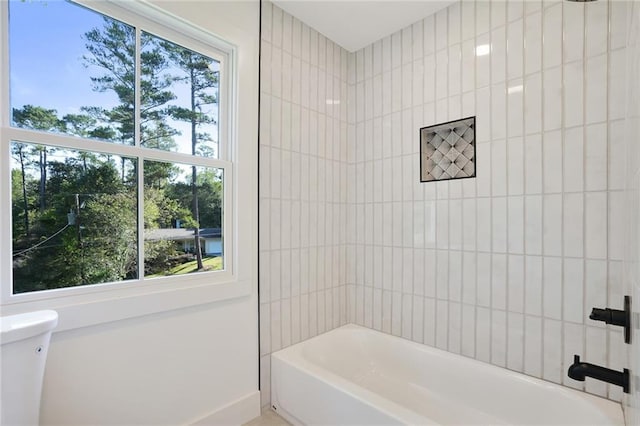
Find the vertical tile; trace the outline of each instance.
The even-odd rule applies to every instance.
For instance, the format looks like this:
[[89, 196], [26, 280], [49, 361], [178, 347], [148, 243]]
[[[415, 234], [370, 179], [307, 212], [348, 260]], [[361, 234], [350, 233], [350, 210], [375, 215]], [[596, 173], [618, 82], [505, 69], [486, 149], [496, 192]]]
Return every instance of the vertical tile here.
[[435, 15], [430, 15], [423, 20], [423, 39], [424, 55], [426, 56], [435, 53]]
[[492, 216], [492, 252], [503, 253], [507, 252], [507, 213], [508, 215], [507, 206], [507, 199], [504, 197], [494, 197], [492, 200], [492, 210], [491, 208]]
[[[475, 70], [475, 45], [474, 40], [467, 40], [462, 43], [461, 49], [462, 59], [461, 69], [462, 81], [462, 86], [461, 88], [462, 92], [467, 92], [475, 88], [475, 79], [476, 75]], [[472, 3], [463, 3], [463, 9], [465, 4], [474, 4]]]
[[610, 49], [614, 50], [625, 46], [627, 30], [627, 17], [629, 13], [628, 7], [630, 4], [629, 2], [609, 1], [610, 8], [609, 23], [610, 29]]
[[582, 302], [584, 293], [584, 261], [581, 259], [574, 259], [564, 258], [564, 265], [563, 306], [563, 320], [581, 324], [584, 322], [585, 316], [583, 310]]
[[538, 194], [542, 192], [543, 160], [543, 154], [542, 139], [540, 134], [536, 134], [534, 135], [529, 135], [525, 137], [524, 146], [525, 170], [525, 192], [528, 194]]
[[491, 27], [494, 28], [505, 24], [506, 20], [506, 8], [507, 2], [492, 2], [491, 7]]
[[507, 131], [509, 137], [521, 136], [524, 131], [524, 96], [523, 98], [524, 90], [524, 83], [522, 79], [518, 78], [509, 82], [507, 88]]
[[499, 366], [506, 367], [507, 335], [507, 316], [505, 311], [497, 310], [491, 310], [491, 363]]
[[493, 140], [491, 144], [491, 163], [496, 166], [491, 168], [491, 172], [492, 196], [505, 196], [507, 193], [507, 168], [505, 167], [507, 162], [507, 145], [505, 139], [501, 140]]
[[[491, 35], [491, 79], [493, 84], [501, 82], [505, 80], [506, 76], [506, 30], [504, 26], [492, 30]], [[504, 2], [493, 2], [492, 7], [497, 4], [501, 4]]]
[[525, 78], [524, 91], [524, 111], [525, 115], [524, 119], [525, 125], [525, 134], [539, 133], [542, 129], [542, 82], [540, 73], [536, 73], [528, 76]]
[[543, 74], [543, 87], [544, 109], [544, 114], [543, 118], [544, 122], [544, 130], [547, 131], [557, 129], [562, 125], [562, 67], [547, 68]]
[[608, 95], [609, 105], [609, 120], [620, 119], [625, 117], [626, 106], [624, 101], [628, 88], [628, 84], [626, 78], [626, 57], [624, 48], [610, 53], [609, 78], [609, 83], [608, 87], [609, 91]]
[[411, 340], [421, 343], [423, 343], [424, 339], [424, 298], [420, 296], [412, 296], [413, 305], [411, 312], [412, 312], [412, 325], [411, 329], [412, 333]]
[[543, 138], [544, 178], [543, 180], [545, 193], [554, 193], [561, 192], [563, 183], [562, 176], [563, 172], [562, 167], [563, 161], [562, 157], [563, 151], [562, 139], [560, 131], [554, 131], [545, 133]]
[[392, 302], [391, 333], [396, 336], [402, 336], [402, 294], [400, 293], [394, 292], [392, 296]]
[[476, 281], [477, 273], [476, 252], [463, 252], [462, 269], [462, 302], [466, 304], [475, 305], [476, 299]]
[[562, 255], [562, 194], [554, 194], [552, 195], [545, 195], [543, 199], [543, 251], [545, 255], [558, 256]]
[[520, 196], [508, 198], [508, 253], [524, 253], [524, 198]]
[[610, 190], [617, 190], [625, 188], [625, 179], [626, 173], [625, 166], [627, 154], [625, 147], [625, 139], [624, 135], [625, 129], [624, 125], [622, 121], [611, 121], [609, 127], [609, 147], [608, 170], [609, 174], [608, 179], [608, 186]]
[[506, 87], [504, 83], [492, 85], [491, 92], [491, 125], [492, 139], [494, 140], [505, 138], [506, 134], [507, 120], [505, 119], [507, 115], [506, 106]]
[[[508, 24], [507, 29], [507, 77], [510, 79], [521, 77], [523, 73], [524, 52], [523, 48], [524, 38], [524, 27], [522, 18]], [[509, 5], [509, 10], [511, 10], [511, 2]]]
[[465, 41], [470, 39], [475, 36], [475, 2], [461, 2], [461, 18], [462, 40]]
[[392, 301], [392, 291], [383, 291], [382, 306], [382, 331], [386, 333], [392, 333], [392, 310], [393, 306]]
[[477, 284], [476, 303], [478, 306], [489, 307], [491, 306], [491, 255], [486, 253], [477, 253]]
[[476, 327], [475, 306], [472, 305], [462, 304], [462, 334], [461, 353], [466, 356], [471, 357], [475, 357], [475, 331]]
[[545, 257], [543, 261], [543, 313], [545, 317], [558, 320], [562, 319], [562, 308], [563, 304], [562, 295], [562, 259], [553, 257]]
[[562, 56], [562, 3], [557, 3], [557, 4], [544, 10], [543, 23], [543, 64], [545, 69], [557, 66], [561, 64]]
[[605, 121], [607, 117], [607, 55], [603, 54], [598, 56], [588, 58], [586, 63], [585, 80], [586, 84], [585, 99], [586, 114], [585, 119], [588, 124]]
[[619, 191], [609, 192], [609, 207], [608, 252], [609, 259], [616, 260], [624, 260], [625, 234], [625, 229], [627, 208], [626, 207], [625, 194]]
[[565, 63], [583, 59], [584, 41], [584, 12], [586, 8], [577, 3], [567, 2], [563, 2], [563, 44], [563, 58]]
[[525, 289], [525, 260], [524, 256], [518, 255], [509, 255], [508, 260], [508, 310], [512, 312], [523, 313], [524, 311]]
[[463, 241], [462, 244], [464, 250], [475, 250], [476, 246], [476, 199], [465, 199], [462, 203], [462, 237]]
[[526, 315], [525, 320], [524, 355], [524, 372], [535, 377], [542, 377], [542, 363], [543, 333], [542, 320], [540, 317]]
[[564, 190], [567, 192], [575, 192], [582, 191], [584, 187], [584, 150], [583, 133], [584, 129], [580, 127], [579, 127], [564, 130], [564, 146], [563, 159], [565, 172], [563, 177], [564, 179]]
[[489, 308], [477, 307], [476, 326], [476, 340], [475, 344], [476, 350], [476, 359], [485, 362], [491, 362], [491, 312]]
[[592, 57], [606, 52], [608, 43], [608, 6], [609, 2], [602, 2], [598, 4], [593, 3], [595, 7], [585, 8], [586, 34], [586, 52], [588, 57]]
[[436, 51], [446, 48], [448, 44], [448, 9], [442, 9], [435, 13], [435, 26], [436, 30], [435, 39], [435, 43]]
[[491, 14], [491, 3], [487, 0], [481, 0], [476, 2], [476, 35], [483, 34], [490, 30]]
[[461, 67], [462, 59], [461, 44], [456, 44], [449, 47], [448, 56], [448, 62], [449, 70], [448, 72], [449, 96], [456, 95], [460, 94], [461, 90]]
[[524, 370], [524, 315], [517, 313], [509, 312], [507, 322], [508, 326], [507, 333], [507, 368], [520, 372]]
[[583, 245], [583, 210], [584, 198], [582, 193], [565, 194], [563, 206], [564, 221], [563, 225], [564, 237], [564, 255], [572, 257], [582, 257], [584, 248]]
[[607, 190], [607, 139], [606, 124], [595, 124], [586, 127], [585, 144], [585, 189], [589, 191]]
[[[525, 19], [525, 74], [528, 75], [532, 73], [540, 71], [542, 62], [542, 16], [540, 12], [538, 12], [527, 15]], [[526, 2], [527, 6], [535, 2]]]
[[449, 318], [448, 311], [449, 303], [445, 300], [437, 300], [436, 305], [436, 314], [437, 318], [436, 329], [436, 347], [446, 350], [448, 346], [448, 332], [449, 328], [448, 319]]
[[491, 198], [479, 198], [477, 202], [477, 249], [480, 251], [487, 252], [491, 251], [491, 242], [492, 238], [491, 225], [492, 221], [491, 210]]
[[492, 271], [491, 288], [491, 306], [495, 312], [496, 309], [503, 310], [507, 310], [507, 255], [495, 254], [492, 257], [492, 262], [491, 267]]
[[585, 193], [585, 254], [587, 258], [596, 259], [605, 259], [607, 256], [607, 222], [608, 218], [607, 203], [607, 194], [604, 192]]
[[447, 351], [458, 354], [461, 352], [462, 320], [462, 306], [458, 303], [449, 303], [448, 312], [449, 316], [448, 320], [449, 326]]
[[545, 319], [544, 322], [544, 332], [543, 343], [544, 347], [543, 360], [543, 378], [546, 380], [561, 384], [563, 375], [562, 366], [562, 335], [561, 322], [553, 320]]
[[424, 337], [423, 342], [428, 345], [435, 346], [436, 338], [436, 303], [435, 299], [431, 298], [424, 298]]
[[542, 196], [538, 195], [525, 196], [525, 248], [526, 254], [533, 255], [542, 255], [543, 231], [543, 217]]
[[533, 315], [538, 316], [542, 315], [542, 298], [543, 266], [542, 258], [538, 256], [526, 256], [525, 261], [525, 313], [528, 315]]
[[402, 312], [401, 327], [401, 336], [406, 339], [411, 339], [412, 335], [412, 330], [413, 314], [412, 312], [413, 296], [409, 294], [402, 294], [402, 304], [401, 308]]
[[461, 42], [461, 3], [457, 2], [448, 7], [448, 44], [451, 45]]

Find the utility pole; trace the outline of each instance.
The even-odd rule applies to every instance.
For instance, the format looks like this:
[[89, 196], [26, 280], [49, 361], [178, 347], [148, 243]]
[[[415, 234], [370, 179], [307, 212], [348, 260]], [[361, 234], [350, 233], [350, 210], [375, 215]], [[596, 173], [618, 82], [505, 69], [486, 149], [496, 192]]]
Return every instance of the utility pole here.
[[81, 226], [80, 211], [80, 206], [79, 195], [81, 194], [75, 193], [75, 202], [76, 214], [75, 223], [77, 231], [78, 246], [80, 253], [81, 258], [80, 263], [80, 275], [83, 285], [86, 281], [84, 274], [84, 250], [82, 244]]

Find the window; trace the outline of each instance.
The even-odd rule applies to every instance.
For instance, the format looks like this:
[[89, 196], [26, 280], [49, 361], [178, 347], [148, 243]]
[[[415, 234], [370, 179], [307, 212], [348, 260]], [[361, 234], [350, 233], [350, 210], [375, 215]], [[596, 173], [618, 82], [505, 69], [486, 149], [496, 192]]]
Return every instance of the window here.
[[12, 0], [0, 7], [8, 7], [8, 43], [9, 73], [3, 76], [3, 88], [9, 87], [9, 96], [2, 99], [9, 112], [0, 131], [5, 170], [9, 172], [11, 215], [1, 226], [10, 226], [10, 268], [13, 295], [54, 289], [101, 284], [153, 283], [163, 278], [207, 274], [207, 281], [230, 276], [232, 164], [230, 160], [229, 53], [223, 46], [216, 47], [167, 28], [117, 11], [113, 15], [130, 17], [126, 22], [68, 1]]

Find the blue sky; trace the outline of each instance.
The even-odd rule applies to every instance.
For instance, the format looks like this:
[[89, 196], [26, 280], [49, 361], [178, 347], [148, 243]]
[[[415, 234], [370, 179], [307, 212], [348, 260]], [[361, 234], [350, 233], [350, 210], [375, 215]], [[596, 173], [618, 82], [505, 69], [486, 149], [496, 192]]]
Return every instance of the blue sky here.
[[[16, 108], [29, 104], [57, 110], [59, 117], [71, 113], [80, 113], [80, 107], [94, 105], [109, 108], [119, 104], [116, 95], [110, 91], [100, 93], [92, 90], [90, 76], [100, 76], [105, 72], [98, 67], [90, 66], [82, 59], [83, 55], [90, 56], [85, 47], [84, 34], [90, 30], [103, 25], [103, 16], [90, 10], [62, 0], [10, 0], [9, 4], [11, 105]], [[168, 124], [181, 131], [184, 136], [176, 136], [179, 151], [190, 153], [189, 127], [188, 123], [172, 121]], [[176, 83], [173, 88], [178, 98], [171, 103], [188, 106], [188, 87]], [[217, 141], [217, 126], [212, 126], [207, 130]]]
[[10, 56], [11, 78], [11, 102], [14, 107], [29, 104], [37, 105], [57, 110], [60, 115], [79, 112], [80, 107], [86, 105], [98, 105], [113, 106], [117, 104], [117, 97], [110, 92], [98, 93], [91, 90], [89, 75], [100, 73], [99, 69], [85, 68], [82, 56], [86, 54], [85, 43], [81, 36], [92, 28], [102, 26], [102, 16], [87, 9], [58, 0], [49, 0], [45, 2], [37, 0], [28, 1], [10, 0]]

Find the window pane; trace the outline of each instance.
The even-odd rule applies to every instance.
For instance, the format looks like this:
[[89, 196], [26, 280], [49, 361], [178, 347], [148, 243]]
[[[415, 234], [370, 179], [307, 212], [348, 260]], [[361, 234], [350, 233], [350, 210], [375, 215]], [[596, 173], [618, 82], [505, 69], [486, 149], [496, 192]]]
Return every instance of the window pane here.
[[58, 148], [42, 145], [11, 142], [12, 208], [13, 292], [17, 293], [133, 279], [137, 278], [137, 208], [136, 159], [85, 151]]
[[220, 65], [218, 61], [144, 32], [141, 36], [142, 51], [141, 56], [142, 71], [141, 96], [143, 105], [141, 109], [141, 144], [146, 147], [195, 155], [218, 158], [219, 145], [218, 112], [219, 89], [218, 89]]
[[134, 115], [135, 29], [123, 23], [66, 1], [10, 0], [9, 5], [10, 32], [10, 100], [13, 126], [103, 140], [133, 145]]
[[223, 170], [219, 169], [153, 161], [144, 161], [144, 179], [145, 265], [145, 277], [156, 277], [224, 269], [222, 224], [223, 210]]

